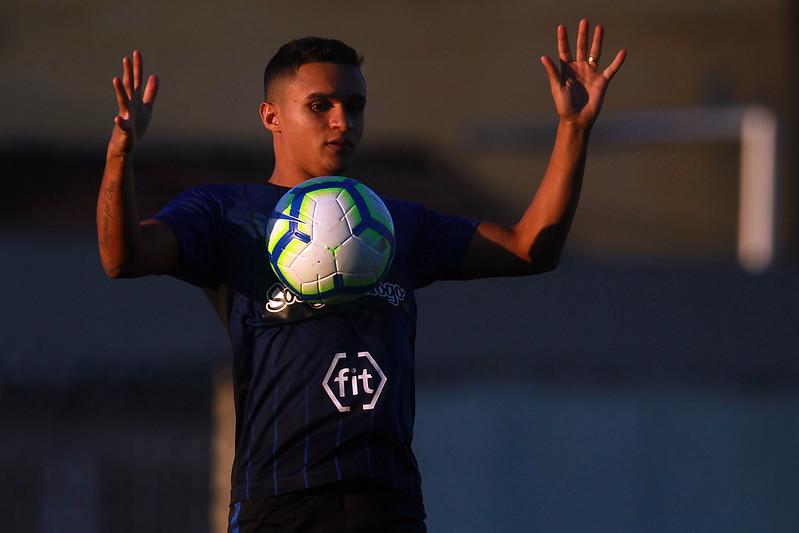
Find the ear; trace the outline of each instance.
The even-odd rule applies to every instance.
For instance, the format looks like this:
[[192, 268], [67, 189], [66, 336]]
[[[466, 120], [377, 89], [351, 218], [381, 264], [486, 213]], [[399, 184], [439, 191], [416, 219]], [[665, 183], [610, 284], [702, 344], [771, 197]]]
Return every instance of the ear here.
[[279, 120], [277, 110], [275, 106], [267, 102], [262, 102], [259, 109], [262, 121], [266, 128], [273, 132], [279, 131]]

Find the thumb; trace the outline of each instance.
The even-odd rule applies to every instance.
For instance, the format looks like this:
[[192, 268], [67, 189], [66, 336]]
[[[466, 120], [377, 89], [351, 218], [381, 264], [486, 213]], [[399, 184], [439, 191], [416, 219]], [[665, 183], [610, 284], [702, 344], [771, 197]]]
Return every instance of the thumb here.
[[560, 72], [557, 66], [553, 60], [547, 56], [542, 56], [540, 59], [546, 71], [549, 81], [552, 86], [561, 84], [560, 76]]
[[129, 130], [130, 125], [128, 120], [127, 120], [120, 115], [117, 115], [114, 119], [115, 125], [122, 131], [127, 133]]

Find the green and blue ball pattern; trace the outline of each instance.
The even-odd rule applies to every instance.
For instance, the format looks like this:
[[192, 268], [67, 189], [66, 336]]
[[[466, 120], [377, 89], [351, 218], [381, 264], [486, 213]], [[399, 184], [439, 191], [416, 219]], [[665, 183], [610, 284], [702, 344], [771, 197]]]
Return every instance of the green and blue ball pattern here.
[[378, 195], [361, 183], [351, 178], [336, 176], [326, 176], [308, 180], [290, 189], [278, 202], [269, 220], [266, 236], [270, 264], [276, 276], [290, 290], [305, 300], [333, 304], [351, 301], [364, 295], [377, 285], [389, 269], [394, 255], [395, 239], [393, 221], [387, 208]]

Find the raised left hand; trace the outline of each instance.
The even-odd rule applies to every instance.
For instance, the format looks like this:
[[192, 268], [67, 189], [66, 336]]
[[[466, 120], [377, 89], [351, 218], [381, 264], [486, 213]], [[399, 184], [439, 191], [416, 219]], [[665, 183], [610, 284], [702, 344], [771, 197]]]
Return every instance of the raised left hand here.
[[589, 51], [588, 41], [589, 33], [589, 21], [583, 18], [579, 23], [575, 57], [571, 52], [566, 27], [562, 25], [557, 28], [559, 67], [549, 56], [543, 56], [541, 60], [547, 72], [556, 109], [561, 119], [579, 127], [590, 128], [597, 118], [601, 109], [608, 84], [618, 71], [626, 57], [626, 50], [620, 50], [608, 67], [600, 71], [599, 62], [601, 56], [604, 30], [602, 26], [596, 26]]

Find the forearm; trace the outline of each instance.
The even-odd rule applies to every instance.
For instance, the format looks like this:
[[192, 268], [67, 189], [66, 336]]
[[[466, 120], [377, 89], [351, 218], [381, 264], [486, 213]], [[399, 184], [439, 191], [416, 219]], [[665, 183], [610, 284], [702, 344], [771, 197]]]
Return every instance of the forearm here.
[[106, 164], [97, 204], [96, 219], [101, 260], [105, 271], [111, 277], [124, 277], [126, 266], [131, 264], [139, 253], [142, 238], [135, 198], [132, 154], [120, 155], [109, 149], [106, 159]]
[[534, 271], [550, 270], [556, 266], [567, 238], [580, 196], [585, 165], [590, 129], [573, 126], [567, 122], [561, 122], [557, 130], [556, 139], [547, 169], [530, 204], [517, 224], [509, 226], [500, 226], [484, 222], [478, 229], [482, 236], [498, 244], [531, 266]]
[[568, 123], [561, 123], [558, 128], [556, 139], [549, 165], [531, 203], [517, 224], [509, 225], [481, 222], [469, 247], [461, 267], [461, 274], [467, 278], [526, 275], [549, 271], [557, 266], [579, 201], [590, 130], [585, 128], [574, 127]]
[[525, 260], [552, 262], [556, 265], [566, 241], [580, 198], [590, 133], [590, 128], [581, 127], [562, 121], [559, 125], [554, 146], [546, 172], [530, 205], [514, 229], [518, 241], [516, 253]]

